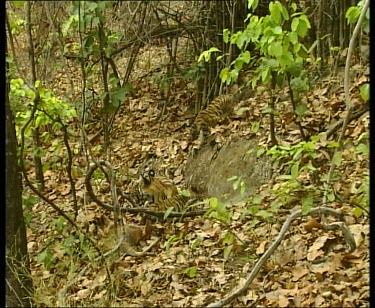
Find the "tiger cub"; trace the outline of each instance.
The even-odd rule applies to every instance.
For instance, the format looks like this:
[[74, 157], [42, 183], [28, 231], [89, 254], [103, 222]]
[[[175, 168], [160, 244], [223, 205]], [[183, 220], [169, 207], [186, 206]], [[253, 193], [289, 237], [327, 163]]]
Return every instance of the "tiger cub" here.
[[189, 210], [194, 210], [190, 208], [194, 208], [195, 211], [196, 210], [201, 209], [201, 207], [197, 205], [193, 204], [197, 199], [189, 197], [182, 195], [177, 195], [175, 196], [158, 202], [149, 207], [158, 211], [165, 211], [169, 208], [173, 208], [174, 213], [175, 212], [183, 212], [186, 210], [191, 211]]
[[226, 95], [221, 95], [217, 97], [212, 101], [210, 103], [207, 108], [199, 112], [193, 124], [193, 136], [194, 140], [202, 131], [205, 134], [207, 134], [209, 127], [212, 127], [223, 120], [229, 115], [233, 112], [233, 95], [228, 94]]
[[141, 190], [144, 194], [149, 195], [152, 197], [154, 203], [176, 196], [178, 193], [177, 188], [171, 183], [168, 180], [155, 177], [155, 171], [151, 169], [145, 175], [141, 173], [141, 181], [140, 186]]

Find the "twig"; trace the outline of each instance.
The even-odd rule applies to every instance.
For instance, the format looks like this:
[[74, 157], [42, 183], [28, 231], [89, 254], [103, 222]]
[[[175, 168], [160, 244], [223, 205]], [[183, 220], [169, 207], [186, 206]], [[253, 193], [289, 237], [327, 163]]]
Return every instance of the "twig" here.
[[[350, 41], [346, 61], [344, 81], [345, 100], [346, 108], [347, 113], [342, 126], [342, 130], [338, 140], [339, 147], [335, 149], [333, 158], [337, 152], [341, 150], [343, 141], [345, 134], [346, 129], [352, 115], [353, 110], [354, 106], [350, 99], [349, 92], [349, 73], [351, 56], [353, 52], [355, 45], [355, 41], [358, 35], [360, 28], [365, 17], [366, 12], [369, 7], [369, 0], [367, 0], [364, 4], [360, 15]], [[322, 204], [325, 205], [327, 204], [328, 194], [329, 189], [328, 188], [331, 182], [332, 177], [335, 166], [333, 159], [328, 174], [327, 181], [324, 185], [324, 192]]]
[[[283, 225], [278, 236], [270, 247], [258, 261], [251, 272], [248, 276], [244, 284], [236, 289], [231, 294], [220, 300], [214, 303], [208, 305], [207, 307], [221, 307], [228, 304], [248, 289], [251, 283], [257, 275], [267, 260], [280, 244], [282, 240], [283, 240], [290, 225], [294, 220], [304, 215], [303, 214], [302, 210], [298, 210], [290, 215]], [[343, 214], [342, 212], [331, 208], [325, 207], [319, 207], [311, 210], [308, 215], [318, 214], [322, 213], [327, 214], [342, 218]], [[349, 244], [351, 250], [355, 248], [355, 241], [354, 244], [354, 248], [353, 245], [352, 237], [349, 230], [346, 227], [345, 233], [349, 232], [350, 235], [348, 244]], [[346, 240], [348, 241], [347, 234], [344, 234]]]
[[[330, 128], [326, 131], [327, 139], [338, 130], [343, 123], [345, 119], [341, 119]], [[349, 122], [350, 122], [358, 118], [368, 111], [369, 111], [369, 105], [367, 104], [364, 108], [355, 113], [352, 113], [350, 117]]]

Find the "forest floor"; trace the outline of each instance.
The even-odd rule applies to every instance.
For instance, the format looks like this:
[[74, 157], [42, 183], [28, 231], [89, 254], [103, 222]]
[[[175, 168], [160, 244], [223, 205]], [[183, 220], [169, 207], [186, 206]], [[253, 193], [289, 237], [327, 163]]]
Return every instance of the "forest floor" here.
[[[47, 205], [40, 201], [28, 213], [33, 218], [27, 229], [28, 244], [35, 290], [35, 299], [39, 306], [56, 306], [58, 293], [88, 263], [93, 263], [68, 291], [65, 301], [69, 306], [106, 306], [110, 307], [161, 306], [203, 306], [221, 299], [234, 289], [242, 285], [257, 261], [262, 256], [278, 235], [291, 210], [301, 207], [298, 197], [287, 207], [274, 212], [268, 217], [254, 216], [246, 212], [251, 198], [245, 194], [243, 201], [226, 205], [225, 211], [231, 215], [228, 223], [205, 216], [153, 223], [151, 234], [162, 238], [149, 254], [141, 258], [113, 254], [104, 262], [93, 262], [96, 253]], [[369, 175], [369, 159], [357, 151], [361, 135], [369, 130], [369, 114], [367, 112], [350, 123], [346, 134], [347, 146], [343, 149], [341, 164], [337, 168], [340, 177], [334, 183], [336, 195], [343, 197], [330, 202], [329, 206], [345, 213], [345, 222], [354, 236], [357, 248], [351, 253], [341, 231], [323, 229], [320, 217], [305, 217], [297, 219], [288, 230], [286, 238], [267, 261], [246, 292], [236, 298], [230, 305], [237, 306], [251, 306], [299, 307], [303, 306], [362, 307], [369, 305], [369, 219], [365, 212], [358, 218], [353, 213], [352, 198], [355, 188], [361, 184], [365, 175]], [[114, 154], [111, 161], [124, 190], [134, 187], [139, 166], [150, 151], [157, 157], [160, 169], [167, 169], [171, 178], [180, 190], [187, 189], [184, 171], [191, 145], [189, 129], [182, 127], [189, 119], [188, 105], [193, 98], [190, 84], [176, 81], [172, 102], [161, 116], [160, 92], [157, 85], [144, 77], [135, 84], [135, 94], [124, 105], [115, 122], [111, 146]], [[326, 131], [344, 116], [345, 104], [342, 79], [335, 80], [329, 78], [318, 82], [306, 98], [309, 110], [301, 124], [311, 135]], [[238, 116], [224, 126], [219, 125], [212, 131], [222, 143], [235, 135], [239, 138], [255, 138], [260, 146], [269, 144], [269, 118], [262, 112], [267, 105], [266, 93], [238, 102], [235, 112]], [[85, 201], [85, 166], [78, 163], [84, 160], [76, 156], [76, 188], [81, 206], [76, 223], [95, 240], [104, 252], [111, 249], [113, 238], [110, 229], [113, 214], [94, 203]], [[300, 140], [299, 130], [294, 122], [287, 90], [279, 92], [278, 109], [280, 113], [276, 121], [276, 133], [282, 146], [294, 145]], [[46, 170], [47, 196], [65, 211], [72, 212], [69, 183], [64, 170]], [[271, 180], [256, 191], [253, 196], [260, 196], [260, 209], [271, 214], [270, 204], [276, 199], [274, 192], [281, 189], [281, 179], [274, 175]], [[359, 97], [358, 88], [367, 78], [360, 76], [351, 81], [351, 93], [354, 104], [359, 108], [363, 105]], [[104, 180], [94, 179], [102, 200], [110, 201], [110, 196]], [[126, 223], [141, 224], [143, 216], [126, 214]], [[324, 140], [320, 140], [317, 154], [330, 156], [324, 149]], [[100, 127], [99, 121], [92, 129], [89, 137], [94, 135]], [[322, 156], [326, 174], [329, 168], [329, 160]], [[252, 130], [252, 123], [259, 123], [259, 130]], [[102, 144], [100, 139], [92, 145], [94, 149]], [[97, 151], [97, 158], [106, 159]], [[314, 206], [322, 205], [318, 201]]]

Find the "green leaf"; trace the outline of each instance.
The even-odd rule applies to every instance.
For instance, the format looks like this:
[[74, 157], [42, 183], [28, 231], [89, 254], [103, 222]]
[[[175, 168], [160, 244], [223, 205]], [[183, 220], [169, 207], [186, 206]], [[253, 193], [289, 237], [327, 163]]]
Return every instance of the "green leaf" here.
[[240, 192], [241, 196], [245, 196], [244, 195], [246, 191], [246, 186], [244, 181], [241, 181], [240, 187], [241, 186]]
[[201, 243], [203, 242], [203, 238], [202, 236], [198, 236], [192, 243], [191, 248], [192, 250], [196, 250]]
[[271, 207], [270, 207], [272, 211], [276, 211], [280, 209], [282, 206], [283, 205], [281, 201], [279, 200], [275, 200], [271, 202]]
[[14, 5], [16, 7], [23, 7], [26, 2], [27, 1], [12, 1], [12, 5]]
[[220, 73], [220, 77], [223, 83], [225, 82], [229, 79], [230, 79], [229, 69], [230, 68], [226, 67], [222, 69]]
[[241, 57], [246, 64], [248, 64], [250, 62], [251, 58], [250, 53], [249, 51], [245, 51], [245, 52], [240, 54]]
[[[283, 5], [279, 4], [281, 5], [281, 12], [283, 16], [284, 20], [288, 21], [289, 19], [289, 14], [287, 8]], [[291, 6], [292, 8], [293, 6], [293, 4], [296, 5], [294, 4], [296, 3], [292, 3]]]
[[307, 29], [311, 29], [311, 25], [306, 15], [301, 15], [300, 17], [300, 21], [302, 21], [305, 25], [305, 26]]
[[277, 57], [279, 57], [281, 56], [283, 52], [283, 48], [282, 47], [281, 42], [277, 41], [270, 43], [268, 50], [269, 55]]
[[340, 166], [341, 165], [342, 157], [342, 152], [340, 151], [336, 151], [332, 159], [332, 163], [337, 166]]
[[224, 29], [223, 32], [223, 41], [226, 43], [230, 42], [229, 41], [229, 37], [230, 33], [229, 29]]
[[233, 176], [227, 179], [228, 183], [230, 181], [234, 181], [238, 179], [238, 176]]
[[[293, 63], [292, 62], [290, 66], [289, 64], [287, 71], [294, 77], [297, 77], [301, 75], [302, 69], [301, 65], [299, 65], [294, 62]], [[293, 81], [294, 78], [291, 80]]]
[[215, 47], [211, 47], [210, 49], [203, 52], [201, 54], [198, 59], [198, 63], [199, 62], [203, 59], [201, 58], [204, 58], [206, 63], [207, 62], [210, 60], [211, 54], [212, 52], [216, 52], [220, 51], [219, 49]]
[[296, 108], [296, 114], [300, 116], [303, 116], [306, 112], [308, 109], [308, 108], [307, 104], [303, 103], [300, 103]]
[[285, 52], [285, 50], [283, 53], [278, 60], [279, 60], [280, 64], [284, 67], [288, 67], [290, 64], [294, 62], [293, 56], [290, 51]]
[[190, 278], [194, 278], [196, 276], [197, 272], [197, 267], [193, 266], [195, 267], [190, 267], [186, 269], [186, 275]]
[[256, 156], [258, 157], [262, 156], [265, 152], [266, 150], [263, 148], [259, 148], [257, 151]]
[[370, 87], [368, 83], [363, 85], [360, 88], [360, 93], [361, 97], [364, 101], [368, 101], [370, 96]]
[[359, 151], [364, 154], [369, 155], [369, 147], [365, 144], [361, 143], [355, 148]]
[[298, 175], [299, 169], [299, 164], [294, 164], [291, 168], [291, 175], [292, 179], [296, 179]]
[[225, 57], [227, 55], [221, 55], [217, 57], [216, 56], [216, 61], [218, 61]]
[[345, 17], [347, 18], [348, 22], [348, 24], [352, 24], [356, 23], [359, 17], [361, 12], [359, 7], [355, 6], [351, 6], [347, 11]]
[[335, 197], [336, 198], [334, 193], [328, 193], [327, 198], [329, 202], [331, 202], [335, 201]]
[[253, 11], [257, 8], [258, 4], [258, 1], [260, 0], [248, 0], [248, 9], [251, 9], [252, 7]]
[[58, 122], [54, 122], [52, 126], [52, 130], [55, 131], [57, 131], [61, 129], [62, 128], [62, 124]]
[[272, 114], [274, 110], [270, 107], [268, 107], [263, 109], [262, 108], [261, 113], [266, 114]]
[[298, 24], [297, 31], [296, 31], [299, 36], [303, 38], [306, 36], [308, 28], [306, 23], [300, 21]]
[[224, 244], [230, 245], [233, 244], [234, 240], [234, 235], [232, 233], [228, 232], [229, 233], [226, 233], [224, 237], [222, 243], [223, 241], [223, 245]]
[[50, 251], [46, 250], [45, 250], [38, 255], [37, 259], [37, 263], [42, 263], [46, 269], [47, 270], [49, 270], [51, 268], [53, 261], [53, 255]]
[[234, 68], [238, 70], [241, 70], [243, 66], [244, 62], [241, 58], [240, 55], [234, 62]]
[[258, 132], [260, 127], [260, 123], [257, 121], [258, 122], [253, 122], [251, 126], [251, 132], [256, 133]]
[[100, 23], [100, 18], [96, 16], [94, 17], [93, 17], [92, 21], [92, 25], [93, 27], [97, 27]]
[[260, 217], [266, 220], [273, 217], [274, 216], [273, 213], [270, 212], [265, 210], [259, 210], [256, 214], [256, 216]]
[[168, 218], [170, 214], [174, 209], [173, 207], [169, 207], [164, 214], [164, 219], [167, 219]]
[[234, 69], [230, 71], [230, 79], [227, 79], [226, 83], [229, 85], [233, 80], [233, 82], [237, 81], [239, 75], [239, 71], [238, 69]]
[[355, 207], [353, 210], [353, 215], [357, 217], [358, 218], [362, 216], [363, 214], [363, 210], [359, 207]]
[[218, 207], [218, 199], [214, 197], [215, 198], [210, 198], [209, 201], [210, 207], [214, 209], [217, 209]]
[[307, 53], [309, 54], [314, 50], [318, 43], [318, 39], [316, 40], [315, 40], [308, 50]]
[[277, 27], [273, 28], [273, 33], [277, 35], [282, 34], [282, 28], [279, 26], [275, 26]]
[[224, 249], [223, 254], [225, 260], [227, 260], [233, 248], [233, 245], [228, 245], [230, 246], [226, 246]]
[[302, 200], [302, 214], [305, 215], [309, 213], [313, 205], [313, 197], [309, 196], [308, 197], [304, 197]]
[[293, 18], [291, 25], [291, 30], [294, 32], [296, 32], [298, 28], [299, 22], [299, 18]]
[[292, 176], [290, 175], [281, 175], [277, 177], [277, 179], [286, 180], [291, 180], [292, 178]]
[[115, 89], [111, 96], [111, 101], [113, 105], [113, 106], [117, 107], [124, 101], [125, 97], [125, 96], [127, 92], [125, 87], [120, 87], [122, 88], [115, 88]]
[[269, 7], [269, 12], [270, 10], [272, 20], [277, 24], [280, 24], [281, 22], [281, 15], [280, 4], [277, 0], [274, 4], [274, 2], [270, 2]]
[[246, 41], [246, 35], [243, 34], [242, 31], [237, 32], [238, 35], [236, 40], [236, 44], [239, 49], [242, 49], [243, 46]]
[[259, 211], [259, 206], [253, 205], [251, 206], [249, 206], [246, 210], [247, 213], [253, 216], [254, 215]]
[[94, 44], [94, 40], [93, 36], [89, 35], [90, 36], [86, 36], [84, 39], [84, 40], [83, 44], [85, 48], [91, 47]]
[[263, 202], [264, 196], [260, 195], [256, 195], [254, 196], [253, 196], [251, 200], [252, 204], [259, 204], [257, 205], [261, 204], [262, 200]]
[[264, 69], [261, 73], [262, 81], [264, 82], [269, 81], [271, 74], [271, 72], [269, 68]]

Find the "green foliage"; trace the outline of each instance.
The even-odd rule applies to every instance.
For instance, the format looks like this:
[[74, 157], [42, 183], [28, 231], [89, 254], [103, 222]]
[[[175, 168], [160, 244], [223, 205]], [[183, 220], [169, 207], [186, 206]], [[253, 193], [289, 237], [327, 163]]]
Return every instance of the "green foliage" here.
[[[358, 2], [357, 6], [353, 6], [348, 9], [345, 16], [347, 18], [348, 24], [355, 24], [358, 20], [362, 10], [365, 1], [362, 0]], [[368, 34], [370, 31], [370, 12], [368, 8], [366, 12], [365, 18], [363, 21], [362, 28], [363, 26], [363, 31]]]
[[[318, 185], [327, 180], [327, 173], [320, 176], [320, 183], [312, 180], [312, 176], [318, 169], [314, 166], [322, 163], [322, 158], [326, 157], [326, 153], [327, 149], [332, 149], [338, 146], [338, 143], [334, 141], [330, 142], [324, 141], [324, 135], [312, 136], [309, 142], [301, 142], [292, 146], [275, 146], [266, 152], [273, 158], [275, 167], [280, 164], [282, 168], [288, 167], [289, 172], [278, 177], [282, 182], [277, 189], [273, 190], [273, 193], [276, 198], [271, 204], [271, 208], [277, 209], [282, 205], [286, 206], [296, 204], [301, 204], [303, 212], [307, 213], [313, 205], [315, 200], [321, 196], [322, 191]], [[342, 160], [340, 151], [336, 151], [336, 153], [332, 159], [333, 163], [339, 166]], [[335, 201], [335, 194], [332, 192], [328, 192], [328, 201]]]
[[46, 270], [50, 270], [52, 266], [55, 262], [56, 261], [54, 257], [53, 258], [53, 253], [48, 249], [46, 249], [39, 254], [37, 258], [37, 263], [43, 264], [46, 269]]
[[202, 61], [203, 57], [206, 62], [208, 62], [209, 61], [211, 57], [211, 53], [215, 52], [219, 52], [220, 51], [219, 49], [215, 47], [211, 47], [209, 50], [202, 52], [203, 53], [199, 56], [198, 61], [198, 62]]
[[[67, 125], [77, 118], [77, 114], [75, 108], [66, 102], [55, 97], [52, 91], [40, 86], [40, 82], [38, 80], [35, 85], [40, 94], [40, 101], [34, 114], [33, 122], [28, 126], [24, 132], [25, 142], [25, 146], [26, 152], [33, 145], [31, 136], [33, 131], [36, 127], [40, 128], [40, 140], [49, 146], [48, 151], [52, 151], [56, 154], [62, 154], [63, 146], [61, 140], [54, 139], [54, 133], [60, 131], [63, 125]], [[19, 78], [10, 79], [10, 90], [9, 95], [11, 107], [15, 116], [15, 120], [17, 135], [19, 137], [21, 127], [30, 119], [35, 95], [33, 91], [26, 86], [23, 80]], [[60, 159], [57, 155], [55, 159], [49, 160], [43, 165], [44, 171], [50, 169], [61, 168]], [[31, 149], [33, 157], [40, 157], [48, 152], [46, 149], [38, 148]]]
[[[226, 205], [218, 200], [217, 198], [211, 198], [207, 200], [210, 206], [210, 207], [204, 215], [209, 218], [217, 221], [224, 226], [228, 226], [232, 219], [233, 211], [228, 209]], [[229, 230], [224, 230], [220, 237], [220, 242], [223, 246], [223, 257], [227, 260], [234, 246], [238, 241], [234, 234]], [[197, 245], [201, 243], [202, 240], [196, 240], [198, 241]]]
[[[72, 14], [67, 21], [63, 24], [62, 29], [63, 36], [68, 38], [71, 33], [75, 33], [78, 29], [82, 34], [82, 44], [75, 43], [64, 46], [64, 52], [82, 56], [85, 60], [85, 71], [88, 85], [92, 81], [93, 75], [91, 74], [101, 68], [96, 65], [101, 62], [96, 60], [100, 58], [111, 58], [116, 48], [117, 44], [122, 40], [122, 33], [109, 30], [105, 27], [106, 17], [105, 11], [113, 6], [111, 1], [82, 1], [80, 2], [74, 2], [73, 10]], [[113, 74], [108, 78], [108, 90], [102, 91], [99, 95], [98, 99], [104, 101], [103, 108], [99, 111], [108, 114], [113, 114], [124, 101], [127, 94], [133, 91], [131, 84], [121, 85], [121, 80]], [[166, 86], [163, 82], [162, 86]], [[88, 61], [92, 59], [92, 62]]]
[[368, 101], [370, 97], [370, 87], [368, 83], [363, 85], [360, 88], [360, 93], [361, 97], [364, 101]]
[[191, 278], [195, 278], [197, 273], [197, 269], [198, 271], [197, 267], [194, 266], [192, 267], [187, 268], [185, 272], [188, 277]]
[[24, 31], [25, 24], [26, 26], [26, 21], [23, 19], [16, 19], [10, 18], [9, 21], [11, 31], [13, 35], [21, 34], [20, 33], [23, 29]]
[[77, 265], [83, 259], [93, 260], [96, 254], [92, 246], [83, 234], [78, 235], [71, 232], [70, 226], [66, 224], [66, 220], [62, 218], [57, 218], [52, 221], [52, 224], [57, 232], [63, 237], [61, 242], [57, 242], [49, 244], [49, 247], [40, 253], [37, 258], [37, 262], [43, 265], [46, 270], [51, 270], [53, 266], [56, 273], [66, 273], [67, 269], [74, 270], [74, 265], [77, 261]]
[[246, 190], [245, 183], [242, 179], [242, 177], [241, 177], [234, 176], [226, 180], [228, 181], [232, 181], [233, 183], [233, 188], [235, 191], [239, 189], [240, 187], [240, 192], [241, 196], [244, 196]]
[[[350, 188], [351, 197], [350, 201], [354, 206], [353, 210], [353, 214], [357, 217], [361, 217], [366, 209], [367, 211], [367, 215], [370, 206], [369, 201], [369, 175], [364, 175], [362, 181], [358, 187], [358, 182], [353, 182]], [[369, 161], [369, 148], [368, 144], [369, 142], [369, 138], [368, 133], [363, 133], [358, 139], [358, 144], [355, 149], [356, 159], [358, 161]]]
[[27, 213], [32, 211], [32, 207], [36, 204], [38, 203], [38, 198], [32, 195], [28, 195], [27, 198], [24, 193], [23, 195], [22, 199], [22, 203], [24, 210], [27, 210], [24, 213], [24, 218], [26, 226], [29, 227], [31, 223], [32, 219], [33, 216]]
[[193, 62], [189, 70], [186, 71], [183, 75], [184, 78], [189, 80], [198, 81], [203, 80], [206, 73], [206, 70], [205, 65], [201, 62]]
[[167, 219], [169, 216], [172, 211], [173, 213], [174, 208], [173, 207], [169, 207], [169, 209], [168, 207], [164, 214], [164, 219]]
[[356, 205], [353, 209], [353, 214], [357, 217], [359, 217], [363, 215], [364, 211], [364, 209], [369, 209], [369, 177], [370, 176], [366, 175], [363, 180], [359, 187], [356, 187], [356, 182], [352, 183], [350, 193], [351, 191], [352, 196], [350, 200], [352, 204]]
[[[41, 100], [35, 115], [35, 126], [40, 127], [46, 125], [51, 124], [53, 130], [57, 130], [61, 128], [60, 120], [65, 125], [76, 118], [77, 114], [75, 108], [71, 106], [67, 103], [55, 97], [53, 92], [42, 87], [38, 87]], [[31, 114], [32, 99], [34, 99], [34, 92], [27, 87], [22, 79], [11, 79], [10, 84], [10, 94], [9, 92], [11, 106], [16, 115], [16, 124], [23, 125]], [[26, 104], [23, 104], [22, 101], [26, 101]], [[39, 83], [37, 80], [36, 87]]]
[[200, 246], [204, 239], [202, 236], [198, 236], [192, 243], [191, 245], [191, 249], [194, 251], [195, 250]]
[[[236, 45], [240, 50], [240, 54], [229, 66], [222, 69], [220, 76], [223, 83], [230, 84], [237, 81], [239, 74], [245, 64], [249, 64], [252, 59], [250, 52], [248, 49], [250, 43], [257, 50], [259, 50], [261, 56], [257, 61], [255, 75], [252, 80], [252, 87], [255, 88], [258, 82], [269, 83], [274, 72], [278, 78], [279, 84], [286, 78], [282, 77], [288, 74], [291, 76], [291, 86], [294, 92], [303, 92], [309, 90], [309, 83], [304, 70], [305, 63], [310, 63], [314, 61], [307, 55], [312, 51], [313, 46], [308, 50], [301, 41], [308, 33], [311, 26], [307, 16], [303, 13], [297, 11], [297, 5], [289, 1], [287, 6], [278, 1], [271, 1], [269, 4], [269, 15], [261, 17], [250, 13], [245, 20], [246, 28], [242, 31], [238, 31], [234, 33], [227, 29], [223, 29], [223, 42]], [[198, 61], [210, 61], [212, 52], [220, 52], [219, 48], [213, 47], [200, 55]], [[248, 0], [248, 7], [254, 11], [257, 6], [259, 1]], [[301, 115], [305, 114], [307, 106], [302, 106], [298, 112]], [[219, 60], [225, 55], [222, 55], [216, 58]]]
[[247, 205], [246, 209], [243, 210], [240, 218], [241, 220], [245, 218], [250, 216], [252, 220], [251, 219], [250, 227], [254, 227], [258, 224], [263, 221], [267, 221], [270, 222], [274, 221], [274, 215], [273, 211], [278, 209], [265, 210], [263, 206], [262, 207], [263, 196], [259, 195], [255, 195], [246, 200], [248, 205]]
[[16, 7], [24, 7], [24, 3], [25, 5], [26, 1], [12, 1], [12, 5], [14, 5]]
[[153, 79], [156, 84], [158, 84], [160, 91], [160, 93], [165, 93], [168, 88], [170, 85], [171, 78], [167, 78], [169, 77], [163, 72], [157, 72], [153, 73]]
[[233, 214], [233, 211], [227, 209], [227, 206], [216, 198], [210, 198], [208, 200], [210, 207], [204, 215], [217, 220], [218, 220], [226, 224], [230, 222]]
[[177, 242], [181, 240], [183, 236], [183, 235], [182, 231], [179, 235], [173, 234], [175, 235], [170, 236], [167, 241], [165, 249], [168, 252], [169, 251], [173, 243]]

